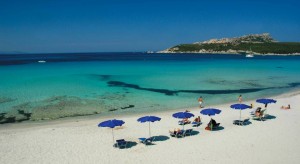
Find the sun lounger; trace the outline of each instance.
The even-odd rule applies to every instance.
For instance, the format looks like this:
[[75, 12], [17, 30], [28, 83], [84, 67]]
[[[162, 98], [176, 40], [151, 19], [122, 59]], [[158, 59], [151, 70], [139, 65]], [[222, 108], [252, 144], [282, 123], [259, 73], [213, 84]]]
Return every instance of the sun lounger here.
[[265, 113], [264, 115], [265, 110], [263, 110], [261, 111], [259, 116], [253, 116], [252, 118], [253, 120], [257, 120], [264, 121], [266, 116]]
[[186, 131], [182, 130], [180, 132], [176, 133], [175, 137], [179, 138], [180, 137], [184, 137], [184, 132]]
[[170, 136], [179, 138], [180, 137], [184, 137], [184, 130], [180, 130], [179, 132], [175, 133], [170, 131]]
[[179, 123], [177, 124], [181, 125], [190, 124], [190, 121], [185, 122], [181, 120], [177, 122]]
[[189, 136], [193, 135], [192, 134], [193, 129], [186, 129], [188, 130], [184, 130], [183, 135], [184, 137], [188, 135]]
[[245, 125], [249, 120], [249, 118], [247, 118], [243, 120], [235, 120], [234, 119], [233, 124], [238, 125]]
[[178, 121], [179, 126], [180, 125], [183, 125], [186, 124], [182, 121]]
[[149, 144], [150, 144], [154, 141], [155, 137], [152, 137], [148, 138], [139, 138], [140, 142], [146, 145]]
[[185, 130], [180, 130], [180, 132], [176, 133], [170, 132], [170, 134], [172, 137], [181, 138], [179, 137], [191, 136], [192, 134], [193, 129], [189, 129]]
[[173, 132], [169, 131], [170, 135], [170, 136], [175, 137], [176, 134]]
[[120, 139], [115, 141], [117, 142], [114, 144], [114, 147], [119, 148], [123, 148], [121, 147], [126, 148], [127, 144], [127, 140], [126, 142], [124, 139]]
[[192, 122], [192, 125], [193, 127], [197, 127], [201, 125], [203, 123], [201, 122]]
[[253, 120], [257, 120], [264, 121], [266, 119], [262, 116], [253, 116], [252, 118]]

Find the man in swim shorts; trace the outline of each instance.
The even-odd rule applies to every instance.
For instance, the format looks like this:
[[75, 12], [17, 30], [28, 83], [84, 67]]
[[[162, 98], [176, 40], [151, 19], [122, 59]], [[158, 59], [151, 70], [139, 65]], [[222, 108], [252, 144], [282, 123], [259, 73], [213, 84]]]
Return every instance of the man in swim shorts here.
[[203, 99], [201, 95], [198, 99], [199, 107], [202, 108], [203, 108], [202, 103], [203, 105]]
[[242, 96], [241, 94], [238, 98], [238, 102], [241, 103], [242, 103]]

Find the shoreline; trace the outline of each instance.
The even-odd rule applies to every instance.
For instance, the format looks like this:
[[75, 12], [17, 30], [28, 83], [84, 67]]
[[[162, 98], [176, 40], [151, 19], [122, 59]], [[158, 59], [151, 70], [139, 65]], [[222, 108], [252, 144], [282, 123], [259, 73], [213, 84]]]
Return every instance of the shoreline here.
[[[112, 113], [101, 115], [102, 114], [89, 115], [63, 118], [51, 120], [28, 121], [19, 122], [15, 123], [8, 123], [0, 125], [0, 132], [2, 130], [1, 129], [10, 128], [17, 128], [15, 129], [22, 128], [28, 128], [45, 126], [50, 125], [60, 125], [72, 123], [77, 122], [86, 122], [98, 120], [113, 119], [119, 119], [129, 117], [138, 117], [136, 118], [146, 115], [155, 115], [166, 114], [170, 114], [170, 118], [172, 113], [187, 110], [193, 111], [197, 110], [201, 110], [205, 108], [213, 107], [215, 108], [224, 106], [228, 107], [232, 104], [236, 102], [234, 101], [231, 102], [218, 104], [216, 105], [210, 105], [200, 109], [199, 107], [190, 107], [183, 109], [177, 108], [179, 109], [171, 109], [160, 111], [145, 111], [137, 113], [136, 112], [120, 113], [116, 113], [112, 114]], [[295, 89], [295, 90], [277, 95], [269, 96], [275, 99], [282, 98], [291, 98], [289, 97], [300, 95], [300, 89]], [[251, 99], [249, 100], [243, 102], [245, 103], [250, 103], [255, 102], [255, 99]]]

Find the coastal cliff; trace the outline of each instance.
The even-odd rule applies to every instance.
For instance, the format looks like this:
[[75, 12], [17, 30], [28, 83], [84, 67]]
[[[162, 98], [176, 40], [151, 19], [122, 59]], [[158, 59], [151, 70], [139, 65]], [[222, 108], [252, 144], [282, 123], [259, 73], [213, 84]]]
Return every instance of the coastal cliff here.
[[269, 33], [264, 33], [262, 34], [255, 34], [245, 35], [240, 37], [228, 38], [216, 39], [212, 39], [205, 41], [201, 42], [197, 42], [190, 44], [180, 44], [162, 51], [158, 51], [158, 53], [203, 53], [208, 54], [206, 53], [235, 54], [243, 54], [247, 53], [262, 54], [287, 54], [300, 55], [300, 42], [279, 42], [272, 38]]

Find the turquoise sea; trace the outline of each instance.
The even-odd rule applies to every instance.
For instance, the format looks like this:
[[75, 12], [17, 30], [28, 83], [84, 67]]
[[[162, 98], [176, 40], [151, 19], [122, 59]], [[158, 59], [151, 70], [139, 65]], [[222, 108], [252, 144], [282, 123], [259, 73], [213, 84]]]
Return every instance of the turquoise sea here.
[[[244, 100], [261, 98], [288, 92], [300, 88], [300, 56], [256, 56], [252, 58], [247, 58], [243, 55], [197, 54], [157, 54], [135, 53], [71, 53], [67, 54], [34, 54], [0, 55], [0, 123], [15, 122], [30, 120], [42, 120], [85, 115], [102, 115], [127, 114], [140, 112], [161, 111], [194, 107], [198, 105], [197, 98], [202, 95], [206, 106], [237, 101], [237, 97], [242, 94]], [[43, 59], [46, 63], [38, 63]]]

